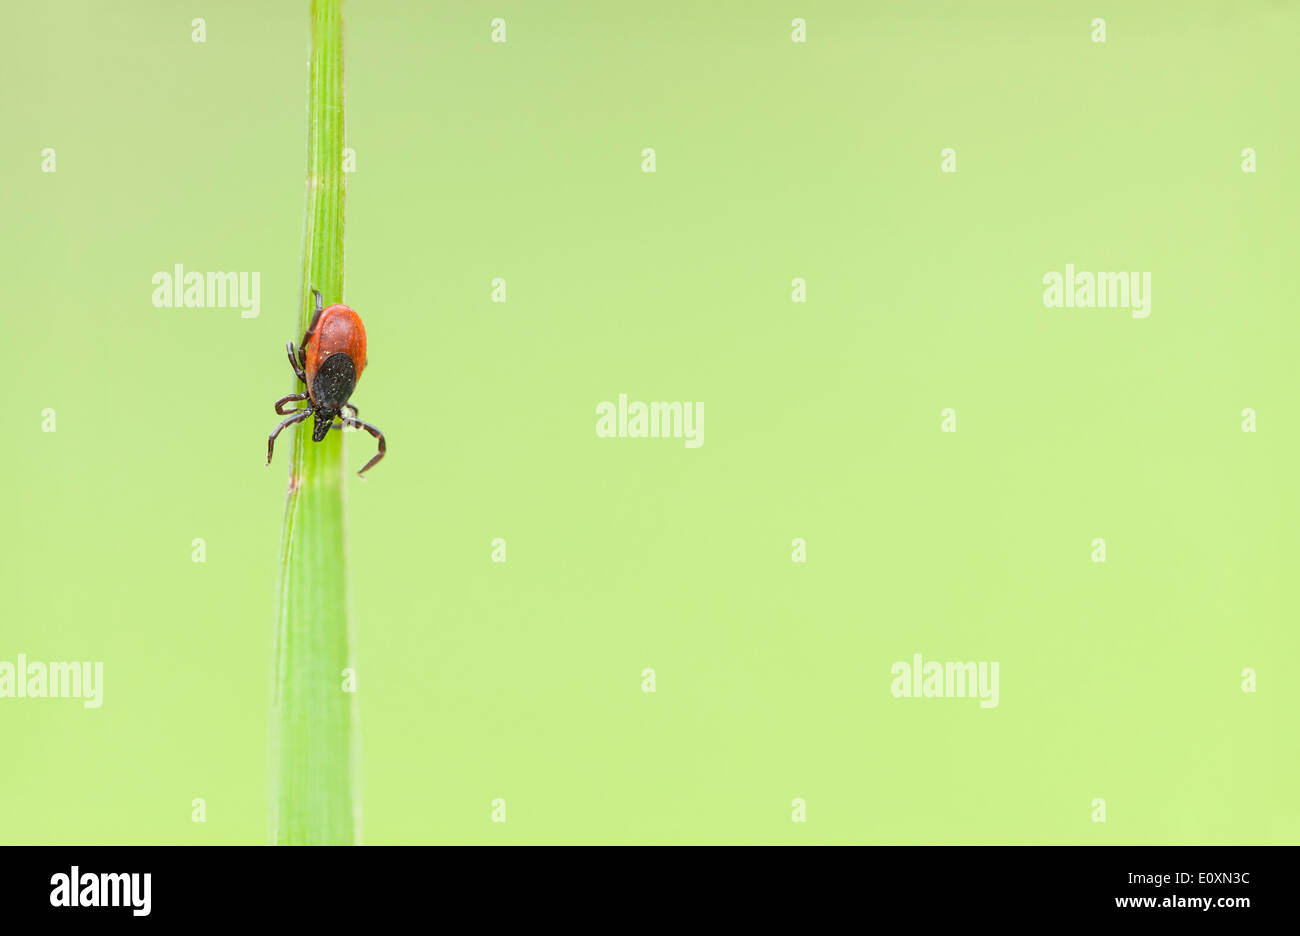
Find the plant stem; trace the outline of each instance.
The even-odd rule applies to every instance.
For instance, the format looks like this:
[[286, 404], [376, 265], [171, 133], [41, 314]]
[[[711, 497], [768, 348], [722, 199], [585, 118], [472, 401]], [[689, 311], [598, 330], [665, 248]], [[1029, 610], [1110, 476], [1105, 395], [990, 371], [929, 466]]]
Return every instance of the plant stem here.
[[[292, 439], [291, 471], [282, 527], [280, 585], [271, 722], [271, 788], [270, 837], [273, 844], [354, 844], [360, 841], [358, 717], [355, 692], [344, 691], [344, 668], [354, 666], [346, 546], [343, 432], [330, 432], [323, 442], [311, 443], [309, 419], [295, 428]], [[314, 307], [310, 289], [319, 288], [327, 305], [343, 301], [344, 213], [344, 105], [341, 0], [312, 0], [308, 103], [308, 154], [300, 310], [292, 340], [299, 342]]]

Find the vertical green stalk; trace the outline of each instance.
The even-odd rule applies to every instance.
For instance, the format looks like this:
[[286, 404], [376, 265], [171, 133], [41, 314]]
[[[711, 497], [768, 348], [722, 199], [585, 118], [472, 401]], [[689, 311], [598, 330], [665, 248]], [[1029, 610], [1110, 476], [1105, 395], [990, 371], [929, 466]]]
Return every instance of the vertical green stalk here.
[[[358, 719], [355, 693], [344, 690], [343, 669], [354, 666], [346, 546], [343, 432], [331, 432], [320, 444], [309, 441], [311, 419], [295, 427], [292, 439], [291, 471], [282, 527], [280, 586], [271, 723], [271, 790], [270, 835], [273, 844], [354, 844], [360, 841]], [[313, 309], [312, 286], [320, 290], [327, 306], [344, 300], [344, 91], [340, 0], [312, 0], [308, 98], [307, 174], [300, 305], [292, 340], [300, 341]]]

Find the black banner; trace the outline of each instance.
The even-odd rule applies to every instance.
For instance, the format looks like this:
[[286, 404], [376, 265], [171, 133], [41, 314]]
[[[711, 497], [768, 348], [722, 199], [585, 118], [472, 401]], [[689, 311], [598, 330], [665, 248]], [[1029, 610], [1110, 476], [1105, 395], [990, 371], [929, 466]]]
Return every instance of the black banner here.
[[436, 910], [433, 919], [449, 908], [493, 915], [505, 905], [566, 908], [565, 917], [623, 907], [633, 920], [695, 902], [715, 913], [801, 913], [801, 908], [844, 909], [866, 917], [921, 914], [925, 921], [1025, 921], [1129, 918], [1138, 925], [1205, 920], [1226, 926], [1291, 914], [1281, 890], [1296, 856], [1291, 848], [1182, 847], [840, 847], [818, 855], [735, 848], [724, 858], [679, 848], [623, 848], [599, 859], [578, 847], [562, 858], [449, 848], [62, 847], [11, 847], [1, 850], [0, 902], [6, 921], [64, 919], [93, 925], [110, 919], [131, 925], [165, 922], [361, 922]]

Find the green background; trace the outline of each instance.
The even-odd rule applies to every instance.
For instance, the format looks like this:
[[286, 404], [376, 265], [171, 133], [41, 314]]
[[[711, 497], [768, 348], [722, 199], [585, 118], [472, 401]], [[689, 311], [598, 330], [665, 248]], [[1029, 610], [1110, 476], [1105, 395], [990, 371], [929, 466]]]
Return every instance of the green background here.
[[[349, 175], [346, 300], [366, 318], [370, 362], [354, 399], [390, 440], [388, 459], [348, 490], [368, 842], [1295, 842], [1300, 839], [1296, 602], [1295, 240], [1300, 7], [1292, 3], [714, 3], [352, 3], [345, 7]], [[283, 353], [297, 310], [305, 148], [307, 3], [55, 3], [7, 10], [0, 166], [4, 240], [0, 582], [0, 659], [103, 660], [105, 704], [0, 699], [0, 842], [264, 842], [266, 834], [268, 709], [279, 539], [289, 445], [265, 468], [262, 445], [291, 379]], [[1001, 705], [892, 699], [890, 665], [919, 652], [928, 660], [998, 660]], [[596, 438], [595, 404], [618, 397], [706, 402], [705, 444]], [[1151, 271], [1153, 313], [1043, 307], [1043, 273], [1081, 269]], [[260, 271], [262, 311], [153, 308], [151, 276], [180, 262], [190, 271]], [[347, 437], [353, 468], [374, 452], [369, 437]], [[488, 41], [495, 16], [507, 18], [508, 43]], [[808, 540], [807, 565], [790, 561], [792, 538]], [[808, 303], [791, 303], [792, 278], [807, 278]], [[957, 410], [958, 433], [940, 433], [942, 408]], [[807, 44], [789, 41], [794, 16], [807, 19]], [[940, 149], [952, 146], [959, 172], [940, 173]], [[508, 800], [508, 823], [489, 821], [494, 797]], [[40, 172], [42, 147], [57, 149], [57, 173]], [[1258, 150], [1258, 173], [1240, 171], [1242, 148]], [[492, 538], [508, 540], [508, 562], [490, 562]], [[1094, 16], [1107, 17], [1108, 42], [1090, 41]], [[508, 303], [489, 301], [496, 276], [508, 279]], [[1107, 539], [1108, 563], [1090, 561], [1093, 537]], [[642, 148], [657, 149], [657, 173], [640, 172]], [[807, 800], [807, 824], [791, 823], [792, 798]], [[1259, 432], [1241, 432], [1242, 408], [1257, 410]], [[207, 19], [207, 43], [190, 41], [194, 16]], [[207, 823], [191, 823], [192, 798], [207, 800]], [[1243, 668], [1257, 669], [1259, 692], [1241, 691]], [[207, 563], [191, 562], [192, 538], [207, 540]], [[657, 693], [640, 692], [644, 667], [657, 670]], [[1106, 798], [1107, 823], [1091, 822], [1093, 797]], [[40, 431], [44, 408], [57, 410], [57, 433]]]

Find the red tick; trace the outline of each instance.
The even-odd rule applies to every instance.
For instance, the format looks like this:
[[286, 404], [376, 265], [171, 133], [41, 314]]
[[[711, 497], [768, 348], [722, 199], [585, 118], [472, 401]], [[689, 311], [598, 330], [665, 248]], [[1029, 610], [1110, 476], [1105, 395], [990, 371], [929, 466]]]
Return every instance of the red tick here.
[[[339, 303], [324, 309], [320, 292], [314, 289], [315, 311], [300, 346], [296, 348], [288, 341], [286, 348], [291, 367], [307, 389], [302, 392], [285, 396], [275, 403], [275, 413], [290, 416], [275, 428], [268, 439], [267, 466], [271, 463], [275, 439], [282, 430], [315, 415], [312, 440], [321, 442], [332, 428], [342, 430], [346, 424], [367, 431], [378, 440], [378, 453], [368, 461], [358, 473], [361, 477], [385, 455], [386, 445], [382, 431], [358, 419], [358, 408], [348, 401], [367, 363], [366, 334], [361, 319], [353, 309]], [[307, 400], [309, 405], [305, 408], [285, 409], [286, 404]], [[342, 415], [345, 409], [351, 411], [351, 416]]]

